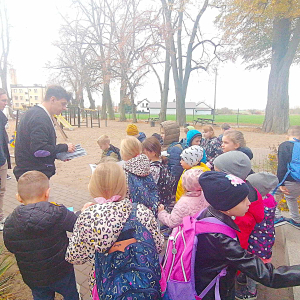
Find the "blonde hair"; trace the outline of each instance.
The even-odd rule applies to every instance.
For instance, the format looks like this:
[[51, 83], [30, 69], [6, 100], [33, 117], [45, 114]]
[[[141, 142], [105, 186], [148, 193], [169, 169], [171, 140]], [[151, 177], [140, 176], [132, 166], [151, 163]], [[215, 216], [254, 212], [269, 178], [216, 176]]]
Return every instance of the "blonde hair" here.
[[209, 125], [207, 125], [203, 127], [203, 132], [205, 132], [209, 131], [213, 133], [213, 136], [211, 137], [215, 137], [215, 133], [213, 127]]
[[131, 136], [128, 136], [121, 141], [120, 152], [121, 156], [123, 160], [128, 160], [135, 157], [140, 154], [142, 153], [142, 145], [139, 140], [135, 137]]
[[291, 126], [288, 131], [288, 136], [291, 137], [295, 137], [300, 138], [300, 126], [298, 126], [294, 125], [296, 126]]
[[102, 135], [98, 138], [97, 142], [99, 146], [103, 145], [104, 144], [110, 144], [110, 140], [108, 136], [106, 135]]
[[28, 171], [21, 176], [18, 181], [18, 187], [17, 185], [19, 195], [26, 205], [26, 202], [32, 200], [36, 199], [36, 200], [40, 199], [49, 188], [49, 180], [47, 176], [41, 172], [37, 171]]
[[245, 141], [243, 133], [239, 131], [235, 130], [229, 130], [224, 132], [223, 136], [227, 136], [234, 144], [239, 145], [239, 147], [245, 147], [246, 145], [246, 141]]
[[121, 196], [122, 200], [125, 196], [127, 191], [126, 180], [125, 172], [123, 170], [121, 166], [114, 162], [108, 162], [100, 163], [96, 168], [91, 177], [88, 187], [90, 193], [93, 198], [102, 197], [109, 200], [112, 196], [117, 195]]

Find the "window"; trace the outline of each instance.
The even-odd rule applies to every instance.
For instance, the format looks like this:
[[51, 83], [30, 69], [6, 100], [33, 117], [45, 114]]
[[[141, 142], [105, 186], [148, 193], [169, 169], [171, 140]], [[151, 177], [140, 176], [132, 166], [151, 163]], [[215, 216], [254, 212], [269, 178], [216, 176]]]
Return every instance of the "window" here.
[[29, 89], [29, 92], [31, 92], [31, 89]]
[[19, 93], [23, 93], [22, 89], [19, 89]]
[[30, 99], [32, 99], [32, 96], [30, 96]]
[[38, 100], [38, 96], [35, 96], [35, 100]]
[[17, 103], [16, 102], [15, 107], [18, 107], [20, 105]]
[[34, 89], [34, 93], [37, 93], [37, 89]]
[[20, 96], [20, 100], [23, 100], [23, 96]]
[[18, 96], [15, 96], [15, 100], [18, 100]]
[[17, 89], [14, 89], [14, 92], [17, 93]]
[[26, 99], [26, 102], [30, 101], [28, 100], [30, 99]]

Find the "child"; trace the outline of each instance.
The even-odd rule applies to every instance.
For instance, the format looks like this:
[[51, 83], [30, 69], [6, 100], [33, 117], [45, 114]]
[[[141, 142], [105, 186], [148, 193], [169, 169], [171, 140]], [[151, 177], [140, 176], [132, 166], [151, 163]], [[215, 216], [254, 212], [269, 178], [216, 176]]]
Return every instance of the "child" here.
[[[264, 217], [263, 221], [257, 224], [251, 234], [249, 240], [249, 244], [248, 251], [251, 253], [256, 255], [261, 258], [264, 263], [271, 263], [272, 250], [275, 240], [275, 233], [274, 222], [276, 203], [274, 197], [269, 193], [278, 185], [278, 178], [273, 174], [265, 172], [258, 173], [247, 176], [247, 181], [249, 181], [254, 188], [256, 188], [263, 198], [264, 208]], [[252, 279], [248, 277], [246, 278], [242, 272], [238, 277], [237, 281], [242, 284], [247, 284], [246, 288], [236, 292], [236, 299], [253, 299], [257, 293], [256, 288], [256, 282]]]
[[231, 126], [227, 123], [223, 123], [221, 126], [221, 132], [222, 132], [218, 137], [219, 142], [222, 144], [222, 140], [224, 132], [231, 129]]
[[121, 141], [121, 148], [120, 150], [122, 159], [125, 161], [123, 167], [126, 173], [127, 182], [128, 186], [128, 194], [133, 203], [142, 203], [147, 207], [156, 215], [159, 201], [158, 190], [157, 186], [150, 172], [150, 162], [148, 158], [145, 154], [142, 154], [142, 144], [134, 137], [129, 136]]
[[[195, 266], [195, 288], [198, 295], [202, 292], [211, 281], [227, 266], [226, 272], [220, 279], [220, 299], [225, 300], [235, 300], [235, 283], [234, 278], [238, 269], [251, 278], [268, 287], [277, 288], [300, 285], [300, 266], [285, 266], [277, 269], [271, 264], [264, 264], [261, 259], [242, 248], [238, 240], [219, 233], [206, 233], [197, 235], [198, 239]], [[222, 172], [216, 172], [212, 171], [203, 173], [199, 179], [199, 183], [203, 190], [205, 198], [210, 205], [197, 219], [203, 219], [207, 217], [212, 217], [225, 224], [235, 230], [239, 230], [232, 218], [237, 216], [241, 217], [248, 211], [250, 203], [247, 197], [249, 192], [248, 185], [238, 178], [232, 175], [228, 175]], [[210, 300], [215, 299], [214, 289], [211, 289], [202, 300]]]
[[[245, 182], [248, 186], [249, 190], [249, 199], [251, 204], [247, 213], [242, 217], [236, 217], [235, 222], [239, 227], [240, 231], [238, 234], [241, 246], [245, 249], [248, 249], [248, 243], [249, 237], [256, 224], [261, 222], [264, 217], [264, 207], [262, 199], [260, 193], [255, 190], [249, 182]], [[221, 171], [226, 173], [235, 175], [245, 181], [251, 169], [251, 164], [250, 160], [247, 155], [239, 151], [230, 151], [219, 156], [215, 159], [214, 164], [216, 171]]]
[[[89, 261], [97, 266], [107, 258], [113, 256], [117, 258], [112, 261], [114, 265], [120, 272], [117, 276], [119, 279], [123, 271], [126, 276], [126, 270], [122, 268], [127, 265], [127, 259], [136, 253], [135, 248], [137, 243], [135, 237], [137, 230], [123, 230], [125, 227], [133, 209], [133, 205], [129, 199], [125, 198], [127, 189], [125, 174], [120, 166], [113, 162], [108, 162], [99, 164], [92, 175], [88, 188], [91, 195], [97, 203], [86, 210], [80, 215], [75, 225], [73, 234], [70, 238], [69, 244], [66, 255], [66, 260], [74, 264], [83, 264]], [[150, 234], [149, 239], [154, 242], [154, 247], [159, 254], [161, 252], [164, 240], [162, 235], [159, 233], [158, 226], [153, 213], [142, 204], [138, 204], [136, 210], [136, 221], [146, 228]], [[111, 295], [111, 289], [117, 287], [111, 284], [111, 278], [107, 276], [101, 285], [96, 285], [95, 270], [92, 270], [89, 282], [93, 295], [93, 299], [105, 299], [100, 295], [105, 291], [105, 296]], [[122, 292], [119, 288], [114, 296], [109, 299], [116, 299]], [[111, 265], [107, 264], [103, 264], [102, 268], [110, 269]], [[101, 278], [101, 273], [96, 269], [96, 277]], [[144, 253], [140, 253], [144, 257], [144, 262], [148, 262], [147, 257]], [[129, 265], [129, 272], [141, 273], [138, 271], [134, 271]], [[128, 258], [122, 254], [129, 253]], [[98, 264], [95, 260], [98, 256]], [[135, 287], [133, 280], [132, 287]]]
[[163, 142], [162, 150], [166, 150], [168, 155], [168, 167], [169, 171], [175, 178], [176, 182], [175, 186], [177, 186], [178, 181], [183, 171], [180, 162], [181, 158], [180, 157], [181, 152], [186, 148], [186, 144], [179, 143], [180, 129], [179, 125], [174, 121], [165, 121], [160, 124], [160, 131]]
[[158, 217], [160, 221], [168, 227], [173, 228], [179, 226], [185, 216], [193, 216], [208, 206], [208, 204], [205, 199], [202, 192], [201, 193], [201, 188], [198, 182], [199, 176], [204, 172], [200, 169], [190, 169], [185, 172], [182, 177], [183, 186], [186, 192], [179, 200], [175, 205], [170, 215], [164, 208], [164, 205], [160, 204], [158, 210], [159, 212]]
[[139, 132], [138, 127], [134, 124], [129, 124], [127, 127], [126, 132], [128, 136], [133, 136], [137, 138], [141, 143], [146, 139], [146, 136], [144, 132]]
[[213, 162], [216, 157], [223, 153], [221, 146], [221, 144], [218, 139], [215, 135], [213, 127], [209, 125], [203, 127], [203, 135], [204, 139], [201, 140], [201, 145], [204, 149], [207, 157], [207, 165], [211, 170], [213, 167]]
[[[65, 261], [65, 254], [68, 243], [67, 231], [72, 232], [77, 216], [62, 205], [48, 202], [49, 196], [49, 181], [46, 175], [37, 171], [28, 171], [19, 178], [18, 187], [17, 200], [23, 204], [14, 209], [13, 213], [6, 219], [3, 236], [6, 248], [15, 255], [20, 272], [24, 281], [31, 289], [34, 300], [49, 299], [54, 299], [56, 292], [61, 293], [66, 300], [74, 300], [79, 299], [73, 266], [69, 263]], [[83, 210], [92, 203], [87, 203], [82, 210]]]
[[[116, 147], [110, 144], [110, 140], [108, 136], [107, 135], [103, 135], [98, 138], [97, 142], [99, 146], [102, 151], [101, 159], [105, 157], [109, 156], [113, 158], [117, 161], [119, 161], [121, 160], [119, 148]], [[99, 163], [100, 162], [96, 163], [99, 164]]]
[[[181, 160], [181, 165], [184, 170], [183, 173], [184, 175], [185, 170], [194, 169], [199, 169], [203, 171], [203, 172], [207, 171], [211, 171], [210, 170], [203, 162], [200, 161], [203, 159], [203, 148], [198, 145], [199, 146], [192, 146], [182, 151], [181, 156], [180, 154]], [[176, 194], [176, 202], [179, 200], [184, 193], [184, 190], [182, 184], [182, 176], [181, 176], [179, 181], [178, 182]]]
[[250, 160], [253, 158], [253, 154], [250, 148], [246, 147], [246, 141], [245, 141], [243, 133], [239, 131], [235, 130], [229, 130], [224, 132], [222, 140], [222, 146], [221, 146], [224, 153], [235, 150], [240, 151], [244, 153], [248, 156]]
[[160, 202], [168, 207], [171, 203], [171, 202], [175, 200], [174, 189], [175, 183], [175, 179], [169, 172], [167, 166], [167, 159], [160, 159], [161, 149], [161, 145], [156, 137], [152, 136], [152, 137], [146, 139], [142, 144], [143, 149], [143, 153], [147, 155], [147, 156], [150, 161], [150, 172], [154, 180], [158, 187], [158, 191], [160, 200]]
[[184, 129], [185, 138], [181, 139], [180, 142], [181, 143], [186, 144], [187, 140], [187, 135], [188, 131], [193, 130], [195, 130], [194, 126], [186, 126]]
[[189, 130], [187, 133], [187, 138], [186, 143], [188, 148], [189, 147], [195, 145], [200, 145], [201, 139], [202, 139], [202, 135], [200, 131], [193, 129], [195, 130]]
[[[297, 200], [300, 194], [300, 178], [296, 179], [291, 176], [291, 174], [286, 175], [288, 171], [288, 166], [291, 162], [293, 153], [295, 147], [299, 148], [300, 144], [300, 126], [292, 126], [288, 131], [288, 140], [280, 144], [278, 150], [278, 161], [277, 176], [280, 183], [280, 190], [285, 196], [289, 210], [291, 218], [286, 219], [282, 217], [279, 209], [276, 209], [276, 213], [275, 224], [277, 225], [283, 222], [288, 221], [292, 225], [296, 227], [300, 228], [300, 217], [298, 205]], [[295, 171], [299, 172], [299, 163]], [[299, 162], [299, 155], [298, 160]]]

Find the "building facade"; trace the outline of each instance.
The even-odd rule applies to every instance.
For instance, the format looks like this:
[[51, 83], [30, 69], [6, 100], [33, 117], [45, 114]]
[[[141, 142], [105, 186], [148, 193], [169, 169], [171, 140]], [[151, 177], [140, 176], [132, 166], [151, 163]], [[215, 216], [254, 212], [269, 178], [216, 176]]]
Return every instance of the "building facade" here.
[[139, 101], [136, 107], [136, 111], [139, 112], [147, 112], [148, 114], [149, 110], [149, 106], [148, 108], [150, 101], [148, 99], [144, 99], [141, 101]]
[[42, 85], [36, 84], [30, 86], [26, 86], [19, 84], [12, 84], [10, 85], [11, 89], [11, 94], [13, 109], [20, 109], [28, 107], [34, 106], [41, 103], [43, 100], [45, 96], [46, 91], [46, 87]]

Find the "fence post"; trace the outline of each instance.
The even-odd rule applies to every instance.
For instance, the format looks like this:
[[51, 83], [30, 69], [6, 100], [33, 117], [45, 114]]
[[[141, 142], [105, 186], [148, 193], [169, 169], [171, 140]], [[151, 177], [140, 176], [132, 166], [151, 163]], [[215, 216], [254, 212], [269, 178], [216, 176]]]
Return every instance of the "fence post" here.
[[80, 129], [80, 123], [81, 115], [80, 117], [81, 111], [79, 106], [78, 108], [78, 126]]
[[237, 125], [239, 129], [239, 110], [238, 108], [237, 117]]

